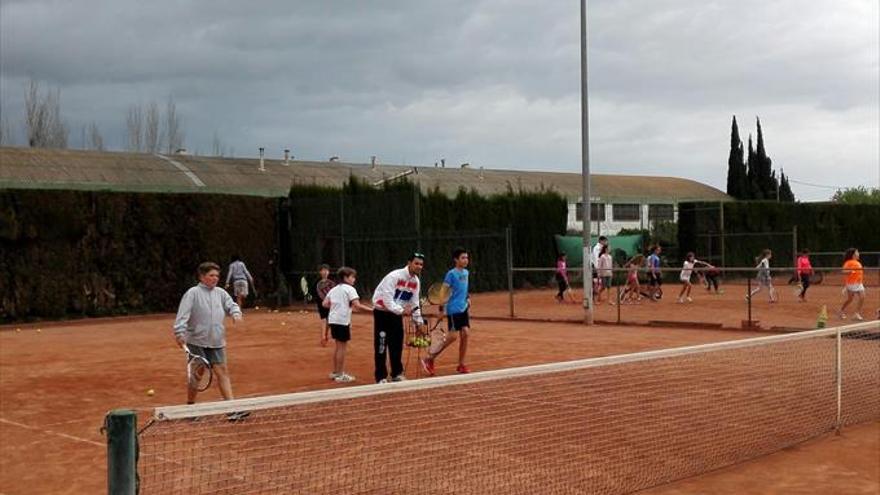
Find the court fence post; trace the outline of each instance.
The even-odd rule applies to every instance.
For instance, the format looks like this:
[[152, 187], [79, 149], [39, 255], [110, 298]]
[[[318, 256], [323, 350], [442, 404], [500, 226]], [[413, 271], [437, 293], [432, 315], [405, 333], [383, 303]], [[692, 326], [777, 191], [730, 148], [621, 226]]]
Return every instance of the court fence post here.
[[111, 411], [106, 415], [104, 428], [107, 438], [108, 494], [113, 495], [134, 495], [138, 492], [137, 481], [137, 416], [133, 410], [120, 409]]
[[619, 282], [616, 286], [616, 299], [615, 303], [617, 307], [617, 324], [620, 325], [621, 323], [621, 305], [622, 303], [620, 297], [620, 286]]
[[511, 229], [509, 225], [505, 230], [506, 249], [507, 257], [507, 271], [509, 298], [509, 314], [511, 318], [515, 317], [514, 304], [513, 270]]
[[752, 311], [751, 288], [751, 278], [747, 275], [747, 294], [746, 299], [747, 301], [748, 325], [750, 329], [752, 325]]

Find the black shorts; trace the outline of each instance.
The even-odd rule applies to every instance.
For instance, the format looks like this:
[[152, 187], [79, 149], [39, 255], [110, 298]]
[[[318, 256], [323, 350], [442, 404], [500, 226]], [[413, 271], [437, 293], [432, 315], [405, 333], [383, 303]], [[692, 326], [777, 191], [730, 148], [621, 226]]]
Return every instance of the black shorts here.
[[649, 285], [652, 286], [656, 286], [658, 287], [662, 285], [662, 276], [661, 274], [649, 272], [648, 276], [649, 280]]
[[458, 331], [465, 327], [470, 328], [469, 319], [469, 314], [467, 310], [466, 311], [459, 313], [448, 315], [447, 320], [447, 326], [449, 331]]
[[329, 308], [325, 308], [322, 303], [324, 302], [318, 299], [317, 303], [317, 307], [320, 318], [320, 319], [325, 320], [328, 318], [329, 312]]
[[330, 324], [330, 332], [333, 339], [340, 342], [346, 342], [350, 341], [351, 337], [350, 325], [346, 325]]

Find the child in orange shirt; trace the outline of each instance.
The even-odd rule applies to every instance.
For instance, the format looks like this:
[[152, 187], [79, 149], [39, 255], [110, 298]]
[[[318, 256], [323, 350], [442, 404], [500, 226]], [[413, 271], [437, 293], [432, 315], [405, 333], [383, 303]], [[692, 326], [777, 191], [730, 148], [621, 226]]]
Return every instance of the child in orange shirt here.
[[862, 265], [859, 260], [860, 256], [859, 251], [855, 248], [849, 248], [845, 253], [844, 259], [843, 272], [845, 276], [845, 286], [847, 298], [840, 310], [839, 315], [841, 319], [846, 319], [847, 315], [845, 311], [849, 304], [856, 298], [856, 309], [853, 318], [860, 321], [864, 319], [860, 313], [864, 302], [864, 296], [865, 288], [863, 284], [864, 278], [864, 270]]

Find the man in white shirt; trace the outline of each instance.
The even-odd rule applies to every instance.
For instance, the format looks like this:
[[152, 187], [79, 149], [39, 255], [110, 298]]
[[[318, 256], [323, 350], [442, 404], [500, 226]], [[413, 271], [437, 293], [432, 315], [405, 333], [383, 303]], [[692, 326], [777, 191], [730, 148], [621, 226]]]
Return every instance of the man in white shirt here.
[[388, 273], [374, 291], [373, 299], [375, 379], [377, 383], [387, 383], [389, 375], [385, 360], [390, 360], [391, 374], [391, 381], [405, 381], [402, 359], [404, 337], [403, 318], [410, 314], [416, 323], [422, 325], [423, 321], [419, 307], [420, 281], [419, 276], [424, 265], [424, 255], [415, 251], [410, 257], [406, 266]]

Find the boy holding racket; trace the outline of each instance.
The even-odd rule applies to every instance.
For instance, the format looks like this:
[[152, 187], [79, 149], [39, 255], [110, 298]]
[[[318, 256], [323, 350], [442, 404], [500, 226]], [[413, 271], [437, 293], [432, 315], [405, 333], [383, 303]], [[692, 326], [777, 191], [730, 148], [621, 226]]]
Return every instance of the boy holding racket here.
[[[217, 287], [220, 277], [220, 267], [212, 262], [204, 262], [198, 266], [199, 284], [189, 289], [182, 297], [173, 329], [176, 342], [181, 347], [186, 346], [192, 354], [200, 356], [207, 361], [216, 377], [221, 394], [225, 400], [233, 399], [231, 383], [226, 364], [226, 347], [224, 320], [227, 315], [232, 316], [234, 323], [242, 320], [241, 309], [224, 289]], [[187, 404], [194, 404], [198, 391], [190, 385], [187, 390]], [[236, 420], [245, 417], [248, 413], [229, 413], [229, 420]]]
[[[427, 356], [420, 361], [425, 372], [432, 377], [435, 373], [435, 359], [456, 340], [459, 339], [459, 363], [456, 369], [457, 373], [469, 373], [470, 371], [465, 362], [470, 325], [468, 311], [470, 304], [468, 292], [469, 274], [467, 267], [469, 263], [469, 253], [463, 248], [455, 248], [452, 253], [453, 261], [455, 266], [447, 272], [443, 282], [444, 287], [450, 294], [445, 307], [447, 322], [448, 333], [441, 347], [433, 352], [429, 350]], [[444, 313], [444, 307], [440, 306], [440, 312]]]
[[377, 383], [387, 383], [389, 375], [385, 360], [390, 360], [391, 374], [391, 381], [397, 382], [406, 380], [402, 359], [404, 338], [403, 317], [411, 315], [414, 321], [420, 325], [424, 324], [419, 307], [420, 281], [419, 277], [424, 265], [424, 254], [415, 251], [410, 257], [406, 266], [392, 271], [385, 276], [376, 288], [373, 295], [374, 347], [375, 379]]
[[356, 279], [356, 271], [348, 267], [343, 267], [338, 270], [339, 284], [330, 289], [323, 301], [322, 306], [329, 310], [328, 320], [331, 333], [336, 345], [333, 362], [333, 372], [329, 375], [336, 383], [347, 383], [355, 381], [355, 377], [344, 372], [345, 355], [347, 343], [351, 338], [351, 317], [353, 308], [369, 312], [372, 308], [361, 304], [356, 290], [353, 286]]

